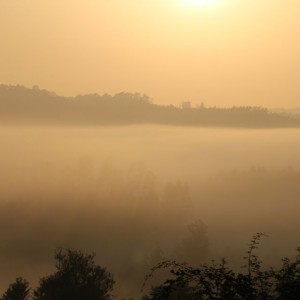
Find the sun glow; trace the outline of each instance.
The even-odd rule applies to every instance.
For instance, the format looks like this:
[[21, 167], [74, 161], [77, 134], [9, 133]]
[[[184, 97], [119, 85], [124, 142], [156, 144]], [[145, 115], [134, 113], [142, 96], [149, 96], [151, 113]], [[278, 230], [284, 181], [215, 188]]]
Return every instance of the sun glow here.
[[213, 5], [217, 4], [217, 0], [183, 0], [183, 4], [187, 6], [215, 6]]

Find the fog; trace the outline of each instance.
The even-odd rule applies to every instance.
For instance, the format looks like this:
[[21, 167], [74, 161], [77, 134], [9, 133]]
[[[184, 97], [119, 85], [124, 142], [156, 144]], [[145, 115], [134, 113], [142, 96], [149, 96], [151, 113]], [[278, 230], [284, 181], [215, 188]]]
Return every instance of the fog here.
[[145, 275], [153, 264], [164, 258], [172, 258], [196, 264], [225, 256], [234, 267], [243, 265], [242, 258], [252, 235], [260, 231], [266, 232], [270, 238], [263, 240], [259, 253], [266, 263], [276, 265], [283, 256], [293, 254], [294, 249], [300, 245], [297, 229], [299, 225], [300, 159], [298, 150], [300, 145], [300, 129], [262, 129], [258, 130], [154, 126], [112, 126], [108, 127], [0, 127], [0, 220], [1, 224], [0, 279], [2, 291], [16, 276], [25, 276], [35, 286], [39, 277], [53, 269], [53, 252], [58, 247], [69, 247], [97, 253], [96, 260], [114, 274], [117, 284], [115, 294], [124, 297], [138, 295]]
[[217, 0], [218, 4], [210, 8], [182, 5], [185, 0], [177, 0], [129, 1], [118, 0], [112, 1], [71, 1], [67, 0], [53, 1], [24, 0], [22, 1], [0, 1], [0, 19], [1, 37], [0, 60], [1, 69], [0, 82], [8, 84], [38, 85], [65, 95], [74, 95], [94, 92], [114, 94], [123, 91], [132, 91], [146, 93], [152, 97], [160, 104], [179, 104], [183, 101], [191, 101], [195, 104], [199, 104], [203, 101], [210, 106], [239, 106], [252, 105], [293, 107], [298, 105], [300, 89], [299, 82], [300, 47], [299, 34], [300, 21], [299, 16], [300, 2], [276, 0], [269, 1], [237, 0]]

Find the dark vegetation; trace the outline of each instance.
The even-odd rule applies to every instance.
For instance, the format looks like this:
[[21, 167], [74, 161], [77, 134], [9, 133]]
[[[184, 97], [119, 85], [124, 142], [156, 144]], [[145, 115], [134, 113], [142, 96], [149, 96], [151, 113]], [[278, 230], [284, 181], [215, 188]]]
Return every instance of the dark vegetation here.
[[56, 271], [52, 274], [40, 279], [38, 287], [32, 291], [29, 287], [29, 283], [24, 278], [17, 278], [15, 282], [10, 285], [8, 289], [0, 300], [25, 300], [29, 299], [38, 300], [83, 300], [87, 299], [92, 300], [107, 300], [112, 299], [111, 293], [113, 289], [114, 281], [113, 276], [105, 269], [95, 264], [93, 254], [84, 254], [80, 251], [77, 251], [68, 249], [64, 252], [59, 249], [55, 254], [56, 266]]
[[96, 94], [84, 95], [79, 95], [75, 97], [62, 97], [50, 92], [35, 87], [31, 89], [26, 88], [22, 86], [12, 86], [0, 85], [0, 122], [3, 124], [27, 124], [32, 125], [36, 124], [59, 125], [113, 125], [136, 124], [157, 124], [187, 126], [210, 126], [231, 127], [254, 128], [299, 127], [300, 123], [299, 119], [271, 112], [264, 108], [258, 107], [236, 107], [228, 108], [206, 107], [202, 104], [195, 108], [191, 107], [190, 102], [184, 102], [181, 108], [173, 106], [163, 106], [153, 104], [148, 96], [144, 95], [127, 93], [121, 93], [111, 96], [106, 94], [101, 96]]
[[[82, 153], [81, 143], [90, 143], [87, 138], [64, 149], [69, 138], [67, 134], [51, 139], [57, 132], [50, 134], [43, 129], [37, 134], [44, 137], [33, 139], [19, 128], [12, 130], [21, 132], [16, 135], [16, 143], [11, 143], [9, 130], [5, 128], [1, 140], [1, 149], [0, 196], [0, 231], [1, 235], [0, 254], [0, 283], [3, 290], [19, 273], [29, 280], [33, 288], [38, 286], [37, 279], [46, 274], [53, 274], [49, 261], [53, 247], [61, 246], [65, 248], [80, 249], [87, 253], [94, 251], [100, 254], [97, 258], [97, 264], [106, 266], [116, 279], [115, 292], [127, 298], [139, 299], [135, 291], [140, 289], [145, 273], [154, 265], [167, 259], [178, 262], [185, 261], [194, 268], [214, 258], [218, 261], [222, 254], [235, 268], [242, 264], [234, 260], [244, 251], [240, 247], [246, 243], [244, 238], [262, 228], [275, 237], [267, 240], [279, 241], [280, 245], [266, 248], [272, 250], [267, 260], [262, 251], [260, 257], [269, 265], [273, 265], [286, 255], [298, 245], [300, 174], [299, 169], [280, 169], [286, 161], [279, 165], [280, 171], [272, 171], [262, 168], [253, 168], [242, 171], [225, 172], [215, 176], [198, 177], [195, 172], [189, 177], [184, 177], [182, 168], [174, 162], [174, 177], [163, 177], [156, 168], [158, 177], [145, 169], [143, 164], [131, 165], [128, 169], [113, 160], [98, 160], [93, 156], [83, 156], [89, 151], [101, 152], [101, 147], [88, 147], [88, 151]], [[187, 151], [193, 164], [193, 170], [204, 169], [203, 164], [196, 158], [202, 154], [200, 146], [192, 152]], [[151, 284], [159, 287], [163, 281], [171, 276], [157, 273]], [[294, 159], [297, 167], [297, 156], [290, 152], [285, 152], [276, 158], [283, 160], [283, 156], [291, 156], [287, 164]], [[161, 158], [161, 167], [166, 169], [166, 161], [167, 155], [155, 154], [154, 159]], [[297, 144], [287, 139], [287, 144], [297, 151]], [[226, 151], [221, 146], [212, 157], [217, 160], [220, 151]], [[247, 166], [255, 160], [244, 155]], [[59, 160], [50, 153], [65, 153]], [[176, 177], [183, 177], [189, 184], [177, 181]], [[250, 148], [248, 152], [250, 157], [256, 148]], [[186, 158], [183, 154], [179, 159], [187, 163]], [[189, 142], [184, 145], [191, 148], [195, 145]], [[76, 151], [81, 154], [68, 159]], [[124, 151], [120, 142], [116, 147]], [[176, 143], [168, 148], [174, 151]], [[271, 156], [275, 147], [269, 147]], [[19, 139], [25, 139], [25, 143], [18, 143]], [[52, 143], [44, 143], [49, 138]], [[184, 129], [185, 134], [191, 129]], [[97, 138], [104, 138], [100, 133]], [[27, 144], [32, 144], [28, 151]], [[13, 150], [17, 155], [10, 155]], [[249, 130], [253, 135], [257, 132]], [[30, 151], [29, 156], [23, 154]], [[291, 131], [283, 130], [285, 134]], [[132, 147], [133, 154], [136, 148]]]
[[[242, 264], [235, 259], [241, 256], [240, 242], [258, 228], [266, 228], [280, 245], [270, 246], [271, 254], [266, 258], [262, 252], [264, 262], [271, 266], [298, 244], [299, 212], [300, 172], [291, 168], [277, 172], [269, 172], [262, 168], [255, 168], [242, 172], [236, 171], [222, 174], [205, 182], [197, 181], [197, 188], [192, 196], [188, 185], [181, 182], [170, 182], [164, 185], [161, 192], [154, 175], [141, 165], [135, 167], [125, 174], [112, 165], [105, 165], [94, 173], [86, 168], [88, 164], [65, 173], [58, 172], [51, 175], [51, 166], [35, 176], [32, 169], [30, 179], [27, 175], [23, 180], [33, 180], [34, 185], [22, 183], [16, 176], [11, 176], [20, 188], [8, 190], [8, 177], [3, 177], [1, 183], [0, 207], [1, 233], [0, 258], [2, 284], [9, 278], [5, 286], [16, 276], [22, 274], [33, 283], [45, 272], [51, 272], [48, 263], [53, 247], [59, 245], [65, 248], [82, 249], [87, 252], [96, 250], [100, 255], [97, 263], [107, 266], [115, 277], [117, 294], [136, 297], [145, 275], [152, 266], [167, 259], [179, 262], [184, 261], [193, 266], [200, 265], [214, 258], [218, 259], [223, 255], [236, 267]], [[158, 285], [167, 275], [158, 273], [154, 279], [154, 286]], [[41, 174], [49, 176], [46, 182], [40, 181]], [[39, 271], [31, 277], [31, 268]], [[227, 245], [236, 252], [228, 251], [223, 244]], [[226, 231], [215, 234], [220, 227]], [[32, 190], [23, 188], [32, 185]], [[11, 262], [15, 262], [15, 268], [11, 267]], [[198, 219], [204, 218], [205, 224]], [[209, 229], [209, 240], [206, 224]]]
[[10, 285], [7, 290], [3, 295], [1, 299], [2, 300], [25, 300], [29, 299], [30, 295], [30, 291], [29, 282], [21, 277], [19, 277], [11, 284]]
[[285, 257], [282, 261], [282, 266], [278, 271], [273, 268], [263, 269], [262, 262], [256, 254], [255, 251], [258, 247], [261, 238], [265, 234], [259, 233], [254, 236], [249, 245], [249, 247], [244, 258], [246, 263], [243, 267], [244, 272], [236, 272], [229, 267], [225, 259], [218, 264], [213, 261], [210, 265], [203, 265], [196, 267], [183, 263], [179, 263], [175, 261], [164, 261], [157, 264], [146, 278], [145, 285], [155, 272], [161, 269], [169, 269], [171, 277], [165, 281], [162, 285], [153, 287], [149, 296], [144, 296], [143, 300], [218, 300], [216, 299], [225, 300], [285, 300], [300, 299], [300, 248], [297, 249], [297, 256], [293, 261]]
[[[213, 262], [209, 265], [194, 266], [169, 260], [159, 262], [145, 278], [143, 288], [158, 270], [165, 269], [169, 270], [169, 278], [162, 284], [153, 287], [148, 295], [143, 296], [141, 300], [263, 300], [295, 300], [300, 298], [300, 248], [296, 249], [298, 253], [294, 261], [287, 258], [282, 259], [282, 267], [277, 270], [273, 268], [263, 269], [262, 262], [255, 252], [264, 233], [257, 233], [250, 242], [248, 249], [244, 258], [245, 262], [242, 272], [232, 270], [224, 259], [219, 263]], [[115, 282], [111, 273], [94, 263], [94, 255], [87, 254], [77, 251], [68, 249], [65, 251], [59, 250], [55, 252], [56, 270], [53, 274], [41, 278], [37, 289], [31, 290], [28, 281], [20, 277], [8, 287], [1, 300], [78, 300], [107, 300], [115, 298], [112, 293]]]

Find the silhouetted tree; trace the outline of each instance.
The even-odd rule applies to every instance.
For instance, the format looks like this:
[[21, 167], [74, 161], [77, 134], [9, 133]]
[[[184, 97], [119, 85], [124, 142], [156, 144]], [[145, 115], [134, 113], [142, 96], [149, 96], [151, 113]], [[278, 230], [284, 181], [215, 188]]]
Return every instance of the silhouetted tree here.
[[34, 295], [33, 299], [38, 300], [88, 300], [106, 300], [111, 298], [111, 292], [115, 282], [112, 275], [103, 268], [95, 264], [94, 259], [94, 254], [84, 254], [81, 252], [68, 249], [65, 253], [60, 249], [55, 253], [56, 267], [56, 272], [53, 274], [41, 279], [38, 288], [34, 291]]
[[207, 233], [207, 229], [205, 225], [201, 220], [198, 220], [188, 225], [189, 236], [183, 240], [179, 246], [175, 251], [175, 256], [178, 261], [184, 261], [189, 263], [193, 265], [197, 265], [204, 262], [207, 257], [209, 244]]
[[25, 300], [29, 299], [30, 290], [28, 281], [24, 279], [21, 277], [20, 277], [16, 279], [14, 283], [10, 284], [10, 285], [7, 290], [3, 295], [1, 299], [2, 300]]

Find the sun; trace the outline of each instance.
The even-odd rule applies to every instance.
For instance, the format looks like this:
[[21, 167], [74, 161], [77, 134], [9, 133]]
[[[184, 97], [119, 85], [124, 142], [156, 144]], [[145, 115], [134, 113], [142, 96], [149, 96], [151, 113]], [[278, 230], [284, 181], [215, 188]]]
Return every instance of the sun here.
[[215, 6], [213, 5], [217, 4], [217, 0], [182, 0], [184, 5], [189, 6]]

